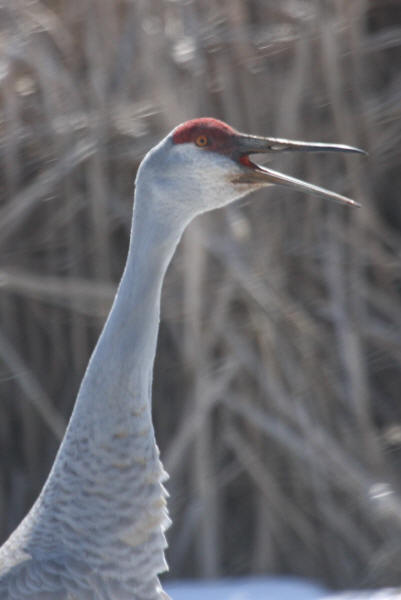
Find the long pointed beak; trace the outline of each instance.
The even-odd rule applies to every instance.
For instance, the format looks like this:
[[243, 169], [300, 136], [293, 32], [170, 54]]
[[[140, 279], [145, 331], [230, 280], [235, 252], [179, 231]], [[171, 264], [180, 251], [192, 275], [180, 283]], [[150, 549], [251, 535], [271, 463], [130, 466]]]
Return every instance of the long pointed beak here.
[[249, 154], [288, 151], [319, 152], [340, 152], [366, 154], [366, 152], [353, 146], [310, 142], [296, 141], [277, 138], [269, 138], [239, 134], [235, 144], [238, 161], [245, 167], [243, 173], [235, 180], [239, 183], [253, 183], [280, 184], [300, 191], [307, 192], [348, 205], [360, 206], [357, 202], [345, 196], [318, 186], [281, 173], [266, 167], [255, 164], [249, 158]]

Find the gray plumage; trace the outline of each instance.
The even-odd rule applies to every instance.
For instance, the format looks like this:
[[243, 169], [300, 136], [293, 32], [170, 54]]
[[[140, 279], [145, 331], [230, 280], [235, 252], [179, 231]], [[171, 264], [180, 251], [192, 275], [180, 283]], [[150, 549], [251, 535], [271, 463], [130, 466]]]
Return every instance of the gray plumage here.
[[[151, 385], [159, 322], [161, 289], [165, 272], [184, 229], [196, 215], [225, 205], [255, 189], [277, 182], [304, 189], [309, 185], [239, 160], [253, 152], [295, 149], [290, 141], [257, 138], [240, 134], [218, 121], [202, 119], [182, 125], [170, 134], [146, 156], [138, 172], [130, 246], [126, 266], [112, 309], [86, 371], [69, 425], [52, 469], [41, 493], [31, 510], [0, 550], [0, 600], [160, 600], [164, 595], [157, 576], [167, 568], [164, 556], [166, 542], [164, 532], [169, 522], [166, 507], [165, 477], [155, 440], [151, 414]], [[312, 185], [312, 192], [351, 204], [352, 200]], [[296, 149], [317, 149], [298, 142]], [[203, 135], [207, 143], [199, 142], [199, 134]], [[338, 147], [342, 151], [354, 150], [347, 147]]]

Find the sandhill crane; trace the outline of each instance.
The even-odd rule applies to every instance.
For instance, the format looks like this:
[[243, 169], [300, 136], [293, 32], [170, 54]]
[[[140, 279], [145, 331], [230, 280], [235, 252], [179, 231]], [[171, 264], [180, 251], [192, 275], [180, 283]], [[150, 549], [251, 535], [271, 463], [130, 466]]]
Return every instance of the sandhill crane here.
[[49, 476], [36, 502], [26, 517], [0, 550], [0, 600], [154, 600], [166, 597], [160, 586], [158, 575], [167, 569], [164, 554], [166, 543], [164, 531], [169, 523], [163, 481], [166, 476], [159, 458], [151, 417], [151, 385], [159, 322], [161, 290], [165, 272], [185, 228], [196, 215], [224, 206], [254, 190], [273, 184], [281, 184], [350, 205], [357, 204], [349, 198], [257, 165], [249, 159], [249, 154], [282, 151], [326, 151], [363, 152], [351, 146], [309, 143], [241, 134], [223, 122], [203, 117], [187, 122], [177, 127], [146, 155], [138, 169], [130, 245], [126, 266], [111, 311], [86, 371], [68, 427]]

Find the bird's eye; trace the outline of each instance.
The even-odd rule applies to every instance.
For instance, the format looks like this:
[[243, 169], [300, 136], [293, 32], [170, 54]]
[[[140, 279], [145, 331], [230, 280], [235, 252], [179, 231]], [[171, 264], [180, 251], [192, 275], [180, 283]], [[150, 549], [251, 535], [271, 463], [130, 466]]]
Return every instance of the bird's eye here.
[[209, 141], [206, 135], [200, 135], [196, 138], [195, 143], [198, 147], [203, 147], [207, 145], [208, 145]]

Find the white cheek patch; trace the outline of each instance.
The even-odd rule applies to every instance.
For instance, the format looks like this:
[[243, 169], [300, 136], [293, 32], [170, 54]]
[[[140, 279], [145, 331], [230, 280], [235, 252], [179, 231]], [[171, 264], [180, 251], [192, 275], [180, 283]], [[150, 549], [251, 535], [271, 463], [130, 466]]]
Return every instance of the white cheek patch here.
[[168, 136], [149, 153], [140, 170], [147, 184], [156, 205], [163, 208], [171, 216], [180, 213], [182, 217], [190, 220], [198, 214], [224, 206], [234, 201], [260, 186], [253, 184], [239, 183], [239, 179], [244, 170], [242, 166], [223, 154], [198, 147], [193, 143], [185, 143], [175, 144]]

